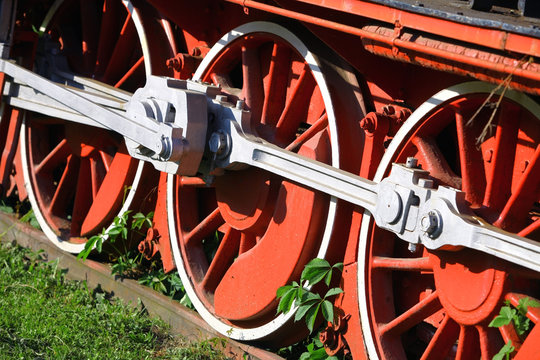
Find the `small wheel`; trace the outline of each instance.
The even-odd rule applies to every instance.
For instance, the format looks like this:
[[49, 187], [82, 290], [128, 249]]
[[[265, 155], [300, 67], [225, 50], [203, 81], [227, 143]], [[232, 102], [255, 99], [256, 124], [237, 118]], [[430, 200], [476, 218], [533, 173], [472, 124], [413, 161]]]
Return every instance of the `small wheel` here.
[[[43, 231], [52, 242], [64, 250], [74, 253], [80, 252], [85, 246], [86, 238], [92, 236], [111, 223], [113, 218], [130, 207], [139, 184], [144, 165], [129, 156], [121, 136], [111, 131], [68, 122], [27, 111], [20, 134], [22, 166], [26, 189], [37, 219]], [[171, 55], [170, 45], [166, 41], [165, 32], [149, 20], [150, 13], [143, 14], [128, 1], [113, 0], [97, 1], [60, 1], [55, 2], [46, 16], [41, 29], [49, 39], [49, 44], [57, 44], [71, 72], [107, 83], [120, 88], [132, 91], [144, 85], [146, 74], [157, 71], [164, 66], [166, 57]], [[150, 26], [153, 41], [161, 46], [148, 47], [150, 40], [144, 31]]]
[[[244, 340], [273, 340], [283, 334], [283, 326], [293, 314], [276, 316], [276, 290], [281, 286], [298, 279], [305, 263], [314, 257], [327, 257], [332, 232], [337, 226], [341, 205], [334, 199], [256, 168], [249, 168], [218, 175], [210, 188], [197, 178], [169, 176], [167, 197], [171, 243], [179, 273], [189, 296], [200, 315], [218, 331], [232, 338]], [[311, 52], [299, 38], [284, 27], [272, 23], [256, 22], [244, 25], [225, 35], [210, 51], [195, 74], [195, 78], [219, 85], [230, 101], [244, 100], [251, 113], [251, 123], [247, 131], [290, 150], [336, 166], [353, 166], [339, 160], [350, 145], [343, 138], [359, 130], [355, 119], [362, 118], [357, 96], [358, 83], [344, 64], [338, 69], [323, 63], [323, 59]], [[349, 102], [348, 108], [338, 108], [340, 101]], [[310, 46], [318, 43], [312, 39]]]
[[[393, 359], [430, 358], [491, 359], [509, 339], [517, 349], [525, 339], [517, 337], [511, 325], [500, 329], [488, 326], [507, 299], [517, 306], [520, 297], [540, 298], [540, 274], [470, 249], [451, 251], [431, 251], [420, 246], [415, 250], [409, 250], [405, 242], [373, 225], [370, 216], [364, 215], [361, 230], [358, 264], [359, 309], [365, 342], [370, 358]], [[524, 94], [508, 90], [498, 104], [499, 94], [484, 104], [490, 93], [495, 92], [493, 85], [477, 82], [457, 85], [440, 92], [415, 111], [398, 132], [384, 155], [375, 177], [377, 181], [388, 175], [392, 162], [403, 163], [409, 155], [418, 158], [420, 165], [442, 184], [463, 190], [474, 212], [492, 224], [535, 240], [540, 240], [539, 228], [540, 168], [540, 106]], [[535, 339], [527, 339], [524, 343], [538, 341], [537, 335]], [[489, 119], [495, 110], [495, 115], [490, 126]]]

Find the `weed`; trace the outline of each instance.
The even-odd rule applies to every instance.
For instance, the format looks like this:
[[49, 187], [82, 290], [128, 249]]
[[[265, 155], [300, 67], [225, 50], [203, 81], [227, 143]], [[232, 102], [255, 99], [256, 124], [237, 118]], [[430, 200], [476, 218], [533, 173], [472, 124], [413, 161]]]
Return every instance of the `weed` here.
[[227, 360], [232, 358], [227, 357], [223, 352], [227, 344], [227, 340], [220, 338], [212, 338], [196, 342], [192, 342], [182, 336], [175, 339], [171, 338], [164, 345], [164, 349], [158, 352], [159, 356], [167, 359], [190, 360]]
[[[315, 323], [320, 311], [324, 319], [333, 324], [335, 320], [334, 304], [328, 299], [344, 292], [340, 287], [329, 288], [323, 298], [317, 293], [311, 292], [310, 288], [324, 280], [326, 287], [330, 286], [334, 271], [343, 271], [343, 263], [338, 263], [331, 266], [325, 259], [315, 258], [306, 265], [301, 275], [300, 284], [294, 280], [292, 284], [281, 287], [277, 290], [277, 298], [281, 298], [277, 310], [278, 313], [288, 313], [293, 307], [297, 308], [294, 320], [295, 322], [304, 318], [310, 334], [313, 333]], [[336, 356], [328, 356], [317, 334], [307, 344], [303, 344], [304, 349], [299, 358], [301, 360], [337, 360]], [[288, 351], [296, 352], [295, 348]]]
[[[528, 307], [540, 307], [540, 303], [534, 299], [528, 297], [524, 297], [519, 299], [517, 307], [514, 309], [509, 300], [505, 300], [505, 305], [501, 307], [499, 314], [490, 322], [489, 327], [496, 327], [498, 328], [512, 323], [518, 336], [522, 339], [524, 339], [530, 330], [530, 319], [527, 317]], [[493, 360], [498, 360], [509, 359], [511, 354], [516, 350], [510, 341], [504, 345], [498, 353], [494, 356]]]
[[116, 251], [112, 258], [111, 273], [124, 278], [137, 278], [140, 284], [148, 286], [157, 291], [178, 301], [183, 305], [192, 309], [194, 308], [185, 291], [182, 283], [177, 273], [173, 272], [168, 274], [164, 273], [162, 265], [160, 261], [147, 261], [138, 250], [126, 249], [121, 250], [114, 246], [117, 239], [127, 240], [130, 231], [143, 235], [144, 229], [152, 227], [153, 211], [147, 214], [137, 213], [130, 218], [131, 211], [126, 211], [121, 215], [114, 218], [113, 223], [109, 228], [103, 229], [101, 233], [90, 238], [87, 242], [84, 249], [77, 257], [81, 259], [86, 259], [94, 248], [101, 253], [103, 244], [106, 239]]
[[295, 321], [305, 318], [306, 324], [311, 334], [319, 311], [320, 309], [323, 316], [329, 323], [334, 323], [334, 306], [328, 299], [343, 292], [341, 288], [330, 288], [322, 298], [318, 293], [311, 292], [308, 287], [314, 286], [324, 279], [325, 285], [330, 286], [332, 275], [334, 270], [342, 271], [343, 267], [343, 263], [338, 263], [332, 266], [324, 259], [315, 258], [306, 265], [301, 276], [301, 281], [305, 285], [301, 285], [295, 281], [291, 285], [287, 285], [279, 288], [276, 295], [280, 300], [277, 311], [279, 313], [288, 313], [294, 305], [298, 308], [295, 317]]

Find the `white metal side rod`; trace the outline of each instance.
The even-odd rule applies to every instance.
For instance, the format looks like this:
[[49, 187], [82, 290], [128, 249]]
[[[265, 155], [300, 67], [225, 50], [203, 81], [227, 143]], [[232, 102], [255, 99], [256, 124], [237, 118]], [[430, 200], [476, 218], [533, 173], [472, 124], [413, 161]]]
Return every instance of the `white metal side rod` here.
[[[205, 123], [206, 105], [199, 104], [203, 99], [198, 95], [205, 96], [216, 117], [209, 149], [216, 154], [213, 168], [228, 168], [243, 164], [260, 168], [314, 189], [362, 207], [372, 213], [378, 226], [394, 233], [400, 238], [412, 244], [422, 244], [430, 249], [468, 247], [490, 254], [536, 271], [540, 271], [540, 244], [489, 225], [469, 214], [461, 191], [442, 187], [432, 189], [426, 171], [395, 164], [390, 176], [377, 183], [285, 150], [242, 132], [240, 125], [250, 113], [212, 100], [219, 90], [196, 84], [189, 92], [199, 94], [175, 109], [176, 113], [185, 114], [185, 131], [193, 121], [193, 117], [187, 117], [188, 112], [201, 113], [197, 121]], [[116, 132], [158, 154], [168, 145], [164, 142], [173, 140], [172, 133], [164, 132], [158, 123], [149, 117], [139, 116], [135, 119], [124, 116], [123, 98], [113, 99], [59, 85], [10, 62], [0, 59], [0, 70], [28, 87], [10, 82], [10, 86], [27, 95], [8, 99], [23, 108], [88, 124], [99, 124]], [[182, 155], [202, 153], [203, 149], [191, 150], [197, 139], [204, 141], [207, 133], [204, 125], [198, 132], [195, 128], [190, 145]], [[160, 169], [172, 173], [182, 173], [179, 166]], [[44, 95], [30, 100], [31, 92], [36, 90]], [[158, 170], [163, 159], [151, 159]], [[169, 91], [160, 85], [153, 92]], [[180, 164], [185, 157], [168, 162]]]
[[512, 234], [488, 224], [471, 214], [464, 199], [464, 192], [442, 186], [436, 189], [432, 188], [433, 182], [427, 178], [429, 172], [399, 164], [394, 164], [390, 176], [377, 183], [284, 150], [274, 145], [242, 133], [238, 125], [233, 122], [230, 127], [231, 145], [227, 160], [230, 164], [241, 163], [267, 170], [303, 185], [328, 194], [362, 207], [372, 213], [378, 226], [393, 232], [400, 238], [412, 244], [422, 244], [429, 249], [468, 247], [528, 268], [540, 272], [540, 244], [535, 241]]
[[[3, 72], [14, 79], [18, 82], [25, 84], [72, 110], [89, 119], [100, 124], [104, 127], [113, 130], [158, 154], [162, 152], [163, 147], [160, 136], [159, 125], [151, 119], [147, 119], [143, 124], [139, 121], [135, 121], [127, 117], [99, 105], [64, 86], [55, 83], [11, 62], [6, 60], [0, 59], [0, 72]], [[39, 107], [34, 106], [28, 110], [39, 111]], [[74, 121], [73, 117], [65, 120]], [[19, 106], [24, 107], [22, 101]], [[59, 112], [58, 115], [63, 114]]]

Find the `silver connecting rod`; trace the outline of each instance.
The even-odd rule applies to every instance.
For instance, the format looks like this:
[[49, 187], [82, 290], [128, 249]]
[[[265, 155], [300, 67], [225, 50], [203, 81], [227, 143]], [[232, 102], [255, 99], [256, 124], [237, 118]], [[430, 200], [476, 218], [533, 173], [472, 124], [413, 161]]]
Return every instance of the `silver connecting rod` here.
[[375, 211], [377, 199], [377, 190], [378, 184], [370, 180], [352, 174], [331, 166], [285, 150], [257, 138], [247, 138], [236, 131], [236, 135], [232, 135], [232, 152], [230, 156], [230, 162], [237, 162], [257, 167], [296, 182], [303, 185], [362, 207], [371, 212]]
[[222, 161], [221, 165], [225, 167], [234, 167], [238, 163], [254, 166], [279, 175], [303, 185], [357, 205], [369, 211], [374, 217], [377, 226], [393, 232], [400, 238], [412, 244], [421, 244], [430, 249], [456, 249], [467, 247], [489, 254], [527, 268], [540, 272], [540, 243], [508, 232], [488, 224], [471, 213], [461, 191], [443, 186], [434, 189], [432, 180], [427, 178], [429, 172], [414, 167], [414, 165], [394, 164], [390, 175], [378, 183], [369, 180], [285, 150], [259, 139], [242, 133], [239, 125], [232, 121], [230, 126], [220, 129], [230, 134], [230, 148], [222, 151], [228, 154]]
[[[379, 183], [369, 180], [285, 150], [243, 132], [241, 124], [248, 124], [250, 113], [218, 99], [219, 89], [209, 85], [166, 78], [151, 78], [146, 86], [129, 99], [126, 93], [109, 92], [104, 84], [86, 80], [88, 87], [98, 91], [83, 91], [54, 83], [8, 61], [0, 59], [0, 71], [12, 77], [5, 88], [5, 101], [15, 106], [57, 117], [113, 130], [135, 142], [133, 156], [151, 162], [158, 170], [192, 176], [198, 170], [207, 173], [219, 168], [230, 169], [246, 166], [255, 166], [316, 190], [362, 207], [372, 214], [378, 226], [394, 233], [401, 239], [414, 245], [421, 244], [430, 249], [469, 247], [539, 272], [540, 272], [540, 243], [509, 233], [485, 223], [471, 213], [461, 191], [441, 186], [435, 190], [426, 170], [394, 163], [391, 174]], [[200, 168], [206, 140], [210, 140], [207, 148], [213, 153], [211, 165], [205, 171]], [[147, 156], [137, 148], [137, 143], [158, 155]], [[207, 139], [208, 114], [212, 114], [211, 137]], [[152, 112], [161, 114], [161, 123], [150, 117]], [[134, 109], [129, 117], [126, 111], [129, 103]], [[175, 156], [160, 156], [165, 149]], [[169, 114], [175, 114], [173, 122]], [[74, 83], [81, 83], [73, 78]]]
[[[55, 116], [65, 115], [65, 120], [87, 123], [97, 123], [104, 127], [117, 132], [150, 150], [160, 155], [164, 148], [158, 123], [150, 118], [133, 120], [121, 113], [99, 105], [93, 99], [83, 96], [81, 92], [53, 82], [9, 61], [0, 59], [0, 71], [11, 77], [18, 83], [24, 84], [51, 99], [56, 103], [65, 106], [60, 111], [54, 112]], [[45, 114], [50, 115], [51, 107], [29, 101], [22, 100], [14, 103], [19, 107], [38, 112], [42, 109]], [[85, 120], [80, 117], [85, 117], [90, 120]], [[10, 88], [15, 89], [16, 85]]]

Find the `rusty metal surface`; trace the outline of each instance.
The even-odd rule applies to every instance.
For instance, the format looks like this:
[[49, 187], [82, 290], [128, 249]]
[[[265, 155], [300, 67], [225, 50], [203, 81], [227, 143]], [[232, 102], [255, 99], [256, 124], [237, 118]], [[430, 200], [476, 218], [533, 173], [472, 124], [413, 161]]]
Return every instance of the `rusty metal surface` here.
[[[43, 249], [49, 260], [58, 259], [60, 267], [68, 269], [66, 276], [72, 280], [86, 281], [89, 288], [95, 288], [99, 286], [104, 290], [110, 292], [115, 296], [121, 298], [126, 302], [136, 306], [139, 299], [150, 315], [159, 317], [170, 324], [172, 333], [184, 336], [189, 339], [204, 339], [222, 337], [200, 318], [197, 313], [184, 307], [177, 302], [146, 287], [138, 284], [136, 280], [121, 279], [112, 275], [108, 266], [92, 260], [80, 261], [74, 256], [60, 250], [47, 240], [44, 234], [26, 224], [18, 222], [14, 217], [0, 213], [0, 233], [6, 233], [0, 240], [4, 242], [15, 241], [22, 246], [28, 247], [35, 251]], [[228, 339], [226, 339], [226, 348], [223, 352], [234, 359], [267, 360], [279, 360], [283, 358], [273, 353]]]

